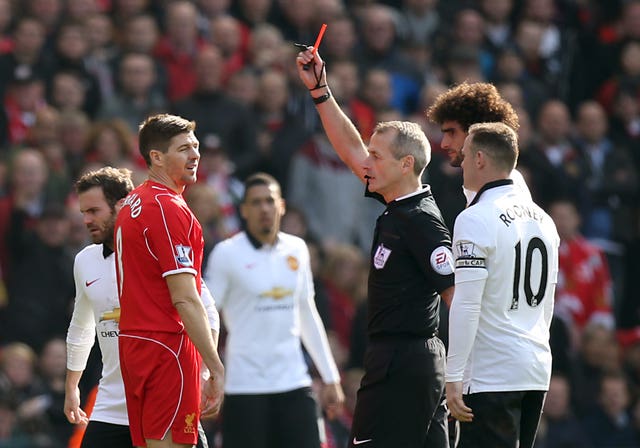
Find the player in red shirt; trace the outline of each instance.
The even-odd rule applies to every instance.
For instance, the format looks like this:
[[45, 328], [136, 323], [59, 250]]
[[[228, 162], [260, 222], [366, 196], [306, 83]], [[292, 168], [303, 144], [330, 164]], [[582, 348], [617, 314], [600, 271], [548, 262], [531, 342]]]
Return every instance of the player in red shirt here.
[[[140, 151], [148, 167], [148, 180], [128, 194], [116, 221], [115, 251], [121, 310], [119, 342], [121, 364], [133, 443], [137, 446], [162, 447], [193, 446], [197, 440], [197, 425], [200, 415], [214, 414], [218, 412], [223, 394], [224, 369], [216, 351], [216, 342], [212, 336], [205, 309], [200, 299], [203, 240], [201, 226], [181, 196], [185, 186], [195, 183], [199, 157], [199, 143], [194, 133], [195, 123], [173, 115], [160, 114], [148, 118], [140, 127], [139, 136]], [[200, 370], [201, 358], [212, 375], [202, 387], [203, 399], [200, 404]]]
[[611, 308], [612, 298], [612, 282], [607, 262], [602, 250], [588, 241], [579, 233], [580, 217], [574, 204], [567, 200], [557, 200], [549, 206], [550, 214], [555, 222], [561, 238], [561, 243], [559, 251], [559, 278], [556, 291], [555, 308], [555, 314], [567, 319], [577, 333], [580, 333], [583, 327], [590, 322], [597, 321], [610, 328], [614, 328], [614, 316]]

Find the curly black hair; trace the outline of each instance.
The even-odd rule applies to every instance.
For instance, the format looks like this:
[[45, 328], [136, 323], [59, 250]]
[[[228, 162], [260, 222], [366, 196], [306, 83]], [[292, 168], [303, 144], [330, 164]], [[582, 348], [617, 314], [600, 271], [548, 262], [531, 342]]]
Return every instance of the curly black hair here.
[[519, 119], [511, 104], [503, 99], [494, 85], [489, 83], [471, 83], [464, 82], [448, 90], [439, 96], [426, 112], [428, 119], [440, 125], [446, 121], [457, 121], [466, 133], [472, 124], [486, 122], [502, 122], [516, 131], [519, 127]]

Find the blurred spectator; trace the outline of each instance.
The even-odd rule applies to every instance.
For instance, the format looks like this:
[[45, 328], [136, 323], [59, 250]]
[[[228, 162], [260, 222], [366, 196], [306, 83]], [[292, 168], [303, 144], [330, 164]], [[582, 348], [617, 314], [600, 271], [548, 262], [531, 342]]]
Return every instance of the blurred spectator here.
[[[525, 0], [521, 22], [527, 26], [535, 23], [539, 28], [539, 38], [537, 52], [537, 57], [529, 60], [538, 62], [538, 67], [530, 66], [531, 69], [537, 69], [535, 75], [544, 80], [551, 89], [551, 94], [568, 103], [572, 109], [578, 96], [583, 95], [583, 76], [580, 61], [580, 50], [576, 33], [573, 28], [565, 25], [566, 18], [561, 16], [557, 0]], [[522, 39], [524, 35], [520, 35], [519, 44], [523, 43]]]
[[458, 44], [447, 50], [447, 54], [444, 60], [445, 61], [443, 76], [446, 83], [450, 85], [457, 85], [466, 82], [473, 83], [485, 81], [486, 78], [482, 71], [480, 54], [473, 48], [466, 45]]
[[229, 98], [222, 88], [221, 82], [222, 70], [222, 57], [218, 48], [210, 46], [201, 50], [196, 57], [194, 70], [197, 80], [195, 92], [187, 98], [174, 104], [173, 111], [177, 115], [188, 117], [197, 123], [196, 133], [201, 141], [218, 139], [218, 146], [224, 148], [234, 165], [235, 173], [242, 178], [253, 171], [259, 157], [259, 153], [256, 141], [256, 120], [254, 115], [243, 105]]
[[[334, 70], [337, 62], [344, 61], [353, 61], [354, 55], [357, 42], [356, 27], [352, 18], [347, 14], [341, 14], [332, 18], [330, 27], [327, 28], [322, 44], [323, 57], [329, 70]], [[313, 42], [301, 42], [311, 45]]]
[[87, 143], [85, 154], [87, 161], [97, 163], [103, 166], [124, 167], [129, 167], [134, 164], [139, 160], [134, 153], [134, 136], [129, 129], [125, 122], [117, 118], [107, 120], [94, 122], [90, 129], [87, 139]]
[[536, 448], [591, 448], [591, 444], [582, 427], [579, 420], [573, 414], [571, 408], [571, 393], [568, 378], [563, 375], [557, 374], [552, 374], [549, 387], [545, 401], [539, 429], [534, 446]]
[[98, 77], [93, 73], [89, 71], [88, 61], [89, 51], [89, 44], [87, 38], [87, 32], [85, 26], [80, 22], [65, 22], [60, 27], [55, 40], [55, 55], [56, 57], [55, 68], [56, 73], [63, 70], [76, 73], [84, 88], [84, 100], [83, 109], [90, 117], [94, 117], [100, 104], [101, 99], [101, 91]]
[[61, 0], [26, 0], [24, 7], [26, 12], [25, 16], [30, 16], [34, 18], [44, 26], [45, 34], [47, 38], [51, 38], [57, 30], [63, 17], [64, 12], [64, 2]]
[[199, 182], [189, 187], [184, 194], [186, 202], [202, 226], [204, 242], [204, 250], [203, 263], [205, 266], [209, 255], [214, 246], [219, 242], [233, 235], [227, 230], [216, 191], [210, 184]]
[[103, 13], [93, 12], [84, 21], [86, 28], [86, 33], [89, 45], [89, 49], [86, 61], [88, 71], [97, 77], [100, 89], [101, 98], [109, 98], [114, 92], [114, 74], [113, 65], [119, 51], [115, 42], [115, 31], [111, 17]]
[[126, 122], [131, 132], [137, 132], [138, 127], [146, 117], [166, 110], [168, 105], [166, 99], [160, 91], [156, 89], [157, 79], [156, 65], [151, 55], [144, 53], [135, 53], [131, 52], [123, 55], [120, 60], [118, 71], [118, 92], [104, 101], [99, 111], [98, 116], [103, 119], [111, 119], [118, 118]]
[[397, 28], [395, 24], [395, 10], [388, 6], [380, 4], [369, 4], [363, 8], [361, 17], [362, 47], [355, 53], [355, 59], [362, 74], [373, 68], [387, 70], [391, 77], [393, 96], [390, 103], [396, 108], [406, 114], [411, 112], [415, 109], [416, 101], [421, 85], [422, 76], [407, 56], [402, 53], [396, 41]]
[[284, 192], [288, 192], [288, 184], [291, 161], [298, 150], [309, 139], [309, 134], [297, 117], [291, 114], [287, 108], [289, 93], [286, 76], [280, 72], [272, 69], [264, 72], [260, 75], [258, 82], [258, 89], [261, 93], [256, 99], [256, 112], [258, 124], [258, 149], [260, 153], [260, 158], [257, 162], [256, 170], [273, 175], [280, 184]]
[[225, 15], [221, 16], [217, 16], [211, 19], [209, 27], [210, 42], [220, 49], [222, 55], [224, 60], [224, 67], [222, 80], [224, 86], [231, 75], [244, 67], [247, 61], [247, 57], [248, 35], [242, 26], [240, 21], [231, 16]]
[[150, 0], [112, 0], [112, 15], [114, 19], [114, 25], [118, 28], [126, 22], [132, 17], [149, 13], [155, 12], [153, 5], [155, 3]]
[[66, 0], [65, 7], [67, 17], [73, 20], [82, 21], [86, 21], [91, 15], [99, 12], [99, 7], [98, 0]]
[[[604, 110], [600, 104], [594, 101], [584, 101], [578, 108], [576, 123], [577, 137], [577, 147], [586, 164], [586, 203], [583, 210], [583, 232], [585, 236], [604, 250], [607, 255], [613, 280], [614, 298], [622, 295], [624, 245], [630, 242], [634, 236], [633, 215], [637, 205], [638, 175], [634, 167], [633, 160], [627, 148], [612, 142], [608, 135], [608, 120]], [[618, 302], [614, 307], [618, 311]]]
[[558, 200], [551, 203], [549, 212], [557, 227], [561, 240], [559, 251], [559, 273], [556, 291], [554, 313], [565, 320], [577, 337], [586, 325], [593, 322], [605, 325], [608, 329], [613, 329], [615, 325], [614, 315], [612, 309], [613, 301], [611, 279], [607, 262], [603, 252], [596, 246], [587, 241], [580, 233], [581, 218], [574, 204], [568, 200]]
[[[123, 25], [121, 31], [121, 36], [120, 48], [122, 52], [137, 52], [147, 54], [152, 54], [157, 44], [160, 37], [160, 31], [156, 19], [150, 14], [139, 13], [132, 15], [126, 15], [126, 21]], [[123, 4], [132, 3], [136, 3], [124, 1]]]
[[[359, 231], [359, 227], [371, 228], [370, 222], [362, 218], [363, 210], [369, 206], [363, 196], [363, 187], [342, 162], [332, 148], [325, 134], [318, 132], [307, 141], [294, 156], [291, 164], [289, 186], [286, 197], [292, 205], [302, 210], [308, 221], [311, 233], [322, 236], [323, 240], [332, 242], [358, 244], [366, 251], [370, 240], [362, 239], [366, 231]], [[380, 207], [376, 205], [375, 210], [380, 212]]]
[[598, 90], [597, 95], [598, 100], [609, 114], [612, 112], [614, 99], [616, 94], [619, 90], [626, 90], [633, 93], [633, 97], [637, 99], [640, 94], [640, 42], [632, 40], [625, 43], [622, 47], [620, 53], [620, 59], [616, 65], [617, 69], [615, 74], [604, 82]]
[[52, 436], [60, 447], [64, 447], [69, 439], [73, 431], [73, 425], [69, 423], [64, 414], [65, 381], [66, 369], [66, 345], [65, 340], [61, 337], [56, 337], [48, 341], [43, 348], [39, 358], [38, 366], [40, 375], [43, 380], [45, 390], [43, 396], [43, 400], [47, 405], [41, 410], [43, 419], [45, 419], [50, 429]]
[[269, 20], [272, 12], [273, 0], [239, 0], [232, 3], [232, 10], [235, 16], [251, 29], [255, 29], [256, 26], [263, 24]]
[[531, 175], [531, 181], [529, 185], [534, 201], [545, 208], [555, 199], [560, 196], [569, 197], [576, 201], [580, 209], [584, 205], [585, 193], [584, 185], [586, 173], [586, 168], [584, 160], [571, 140], [571, 117], [567, 106], [559, 100], [549, 100], [542, 107], [537, 120], [537, 133], [535, 141], [530, 150], [520, 155], [519, 164], [528, 169]]
[[0, 54], [4, 54], [10, 52], [13, 47], [13, 42], [9, 34], [10, 28], [14, 14], [14, 9], [11, 0], [0, 0]]
[[636, 173], [640, 172], [640, 103], [634, 91], [624, 89], [620, 89], [616, 94], [613, 103], [613, 110], [611, 118], [611, 131], [612, 139], [617, 143], [629, 149], [634, 161], [634, 165]]
[[209, 136], [201, 140], [201, 148], [200, 146], [201, 157], [198, 169], [198, 181], [205, 183], [212, 187], [218, 196], [218, 203], [220, 208], [221, 218], [224, 223], [224, 227], [230, 236], [236, 233], [241, 229], [240, 217], [238, 211], [238, 206], [240, 202], [244, 191], [242, 181], [237, 178], [234, 172], [233, 165], [225, 151], [220, 145], [219, 139], [214, 136]]
[[[477, 81], [490, 79], [494, 69], [495, 61], [494, 56], [486, 44], [485, 19], [479, 11], [474, 8], [462, 8], [456, 13], [454, 22], [452, 39], [447, 41], [446, 52], [451, 46], [463, 48], [476, 59], [482, 79]], [[458, 79], [456, 83], [464, 82], [464, 79]], [[466, 57], [470, 59], [471, 55]], [[473, 82], [470, 78], [468, 81]]]
[[202, 34], [207, 35], [211, 38], [211, 31], [210, 24], [219, 18], [228, 16], [229, 9], [231, 4], [231, 0], [195, 0], [199, 15], [198, 18], [199, 27]]
[[510, 44], [513, 38], [512, 16], [514, 12], [514, 0], [481, 0], [479, 6], [485, 21], [485, 29], [484, 33], [485, 39], [485, 45], [491, 53], [495, 55]]
[[193, 70], [198, 54], [206, 44], [203, 38], [198, 35], [197, 20], [197, 10], [194, 4], [187, 0], [179, 0], [169, 3], [166, 8], [165, 33], [160, 39], [154, 52], [155, 57], [161, 61], [167, 73], [168, 83], [166, 95], [170, 101], [176, 101], [192, 94], [196, 88], [198, 79], [197, 70]]
[[45, 30], [43, 25], [37, 20], [31, 17], [22, 17], [17, 20], [12, 33], [13, 43], [13, 47], [11, 51], [0, 55], [0, 97], [4, 97], [7, 87], [11, 80], [21, 78], [41, 76], [40, 77], [50, 76], [52, 72], [52, 60], [48, 52], [43, 51], [43, 47], [45, 42]]
[[525, 62], [519, 50], [513, 47], [508, 47], [496, 54], [496, 64], [493, 76], [494, 81], [499, 82], [513, 82], [520, 86], [523, 95], [524, 107], [531, 116], [538, 116], [540, 108], [549, 98], [548, 87], [542, 82], [536, 78], [526, 69]]
[[77, 179], [80, 171], [85, 162], [85, 152], [90, 126], [90, 121], [87, 115], [81, 111], [66, 111], [59, 114], [59, 138], [59, 142], [64, 149], [65, 153], [66, 163], [71, 179]]
[[3, 103], [4, 108], [0, 112], [0, 147], [4, 144], [19, 145], [25, 142], [30, 128], [34, 124], [37, 111], [46, 106], [45, 87], [43, 79], [36, 77], [27, 67], [24, 72], [19, 71], [16, 76], [12, 81], [5, 95]]
[[73, 259], [66, 246], [70, 225], [63, 207], [59, 205], [48, 205], [36, 222], [33, 232], [25, 229], [26, 213], [21, 210], [14, 210], [9, 234], [9, 254], [12, 260], [11, 273], [8, 283], [9, 302], [1, 317], [0, 334], [0, 342], [18, 341], [27, 343], [36, 350], [40, 350], [50, 338], [57, 336], [64, 337], [70, 317], [70, 309], [74, 295], [74, 284], [72, 275]]
[[[351, 119], [362, 137], [363, 141], [368, 142], [375, 126], [378, 120], [374, 108], [360, 96], [359, 87], [360, 81], [356, 64], [350, 60], [338, 60], [332, 64], [328, 74], [328, 79], [332, 88], [332, 93], [344, 111]], [[390, 86], [387, 86], [387, 94], [391, 95]], [[388, 108], [389, 99], [384, 100]]]
[[276, 0], [278, 6], [271, 21], [281, 30], [285, 39], [292, 42], [307, 43], [310, 45], [314, 42], [321, 24], [316, 25], [315, 18], [316, 2], [312, 0]]
[[348, 353], [350, 343], [351, 327], [357, 304], [357, 300], [363, 298], [357, 294], [365, 264], [363, 254], [356, 246], [345, 244], [334, 244], [327, 248], [327, 257], [323, 275], [323, 281], [329, 300], [329, 307], [332, 330], [340, 344], [340, 348]]
[[258, 76], [255, 70], [251, 68], [245, 68], [236, 72], [230, 77], [227, 85], [226, 92], [230, 98], [243, 104], [248, 108], [254, 108], [259, 93], [258, 88]]
[[45, 159], [41, 153], [34, 149], [27, 148], [16, 152], [10, 162], [9, 167], [10, 177], [8, 194], [0, 199], [0, 264], [5, 281], [9, 280], [11, 272], [11, 265], [13, 261], [9, 249], [9, 234], [13, 215], [17, 213], [26, 215], [22, 224], [26, 230], [32, 229], [36, 219], [40, 216], [49, 198], [46, 188], [48, 177], [48, 170]]
[[[437, 8], [438, 0], [402, 0], [402, 7], [399, 12], [398, 19], [398, 34], [401, 41], [406, 44], [432, 45], [436, 34], [441, 26], [441, 20]], [[325, 49], [323, 53], [323, 57], [327, 54]]]
[[586, 326], [582, 332], [577, 350], [577, 356], [572, 366], [571, 380], [573, 408], [579, 418], [589, 415], [596, 409], [601, 380], [607, 372], [621, 369], [620, 360], [616, 358], [619, 353], [616, 339], [613, 330], [599, 323], [595, 322]]
[[52, 84], [51, 88], [50, 101], [51, 105], [61, 111], [85, 111], [84, 107], [87, 100], [87, 87], [82, 77], [78, 72], [71, 70], [58, 70], [52, 78]]
[[618, 372], [605, 374], [601, 379], [598, 394], [598, 404], [595, 410], [583, 420], [583, 428], [591, 443], [594, 448], [615, 447], [637, 447], [639, 442], [633, 428], [629, 411], [631, 403], [631, 394], [628, 383], [623, 374]]
[[253, 30], [248, 43], [248, 59], [247, 63], [253, 70], [258, 71], [266, 70], [270, 68], [279, 68], [284, 61], [281, 53], [281, 49], [285, 42], [281, 32], [279, 29], [270, 24], [260, 24]]
[[379, 115], [393, 107], [392, 101], [394, 93], [393, 88], [393, 83], [391, 74], [385, 69], [372, 68], [367, 70], [362, 76], [362, 82], [360, 90], [360, 98], [366, 105], [370, 107], [374, 115], [376, 123], [380, 121]]

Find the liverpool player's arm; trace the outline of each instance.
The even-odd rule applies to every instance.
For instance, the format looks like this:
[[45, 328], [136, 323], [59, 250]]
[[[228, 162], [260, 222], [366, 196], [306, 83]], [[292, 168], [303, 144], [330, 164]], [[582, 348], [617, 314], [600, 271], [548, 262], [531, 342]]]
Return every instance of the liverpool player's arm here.
[[208, 402], [202, 403], [203, 409], [203, 414], [217, 413], [222, 402], [224, 378], [224, 368], [216, 350], [216, 343], [213, 338], [207, 314], [198, 291], [194, 275], [190, 273], [180, 273], [169, 275], [165, 278], [169, 289], [172, 301], [184, 325], [186, 331], [202, 358], [211, 373], [211, 377], [204, 386], [204, 391]]

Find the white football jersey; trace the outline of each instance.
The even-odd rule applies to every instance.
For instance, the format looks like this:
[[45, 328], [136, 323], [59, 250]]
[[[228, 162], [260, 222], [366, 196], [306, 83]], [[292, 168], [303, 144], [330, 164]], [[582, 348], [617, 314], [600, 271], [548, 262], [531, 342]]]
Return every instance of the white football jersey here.
[[[119, 363], [118, 342], [118, 325], [120, 314], [120, 307], [117, 289], [114, 254], [103, 257], [103, 244], [88, 246], [76, 255], [74, 266], [74, 273], [76, 292], [75, 304], [70, 327], [70, 336], [74, 339], [81, 338], [90, 348], [97, 333], [103, 363], [102, 376], [99, 382], [96, 400], [90, 419], [107, 423], [122, 425], [128, 425], [128, 421], [123, 384]], [[85, 369], [88, 353], [82, 359], [72, 360], [68, 364], [69, 370], [80, 371]]]
[[[464, 393], [529, 390], [548, 390], [551, 371], [551, 353], [549, 345], [549, 329], [553, 312], [555, 285], [557, 281], [559, 237], [552, 219], [525, 194], [509, 180], [489, 183], [456, 219], [453, 237], [453, 251], [455, 261], [456, 292], [450, 312], [450, 335], [447, 371], [447, 381], [464, 381]], [[469, 291], [466, 297], [461, 297], [457, 288], [465, 282], [475, 282], [481, 289]]]
[[310, 266], [309, 252], [304, 241], [295, 236], [279, 232], [277, 242], [272, 246], [259, 244], [249, 239], [245, 231], [214, 246], [204, 276], [219, 308], [228, 331], [225, 356], [225, 392], [231, 394], [259, 394], [283, 392], [312, 385], [301, 347], [301, 341], [307, 349], [325, 383], [340, 382], [340, 377], [329, 347], [325, 331], [315, 306], [313, 281]]
[[[519, 192], [524, 195], [531, 201], [532, 198], [530, 191], [523, 176], [517, 169], [513, 169], [510, 175], [510, 179], [513, 180], [514, 185]], [[463, 193], [465, 196], [467, 205], [471, 203], [475, 197], [476, 192], [468, 189], [463, 186]]]

